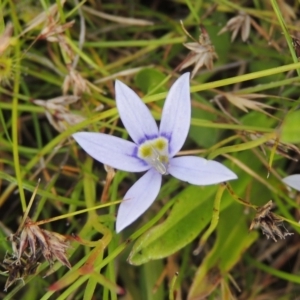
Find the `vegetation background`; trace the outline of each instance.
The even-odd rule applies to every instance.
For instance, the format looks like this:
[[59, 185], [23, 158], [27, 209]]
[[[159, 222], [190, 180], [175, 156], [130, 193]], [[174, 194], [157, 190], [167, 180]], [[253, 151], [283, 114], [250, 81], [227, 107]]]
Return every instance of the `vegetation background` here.
[[[185, 0], [125, 1], [121, 0], [103, 1], [90, 0], [24, 1], [2, 0], [0, 6], [0, 213], [1, 299], [177, 299], [300, 299], [299, 212], [299, 195], [282, 183], [281, 179], [289, 174], [299, 173], [300, 116], [299, 109], [300, 44], [299, 27], [299, 1], [273, 0], [269, 1]], [[220, 185], [201, 187], [189, 185], [167, 176], [157, 200], [140, 219], [119, 234], [115, 234], [114, 225], [118, 204], [127, 190], [140, 175], [113, 170], [92, 159], [71, 138], [72, 133], [84, 130], [107, 133], [129, 138], [120, 121], [115, 105], [114, 80], [119, 79], [135, 90], [148, 105], [158, 122], [166, 93], [174, 80], [185, 70], [194, 71], [191, 81], [192, 111], [192, 126], [182, 153], [191, 153], [224, 163], [239, 176], [238, 180], [230, 182], [230, 186]], [[23, 248], [24, 234], [33, 228], [63, 248], [45, 262], [42, 243], [35, 242], [37, 256], [33, 258], [28, 238]], [[31, 222], [21, 223], [27, 205]], [[29, 202], [39, 180], [40, 184], [31, 208]], [[199, 44], [192, 52], [184, 44], [193, 42]], [[12, 252], [15, 244], [21, 257], [20, 262]], [[262, 227], [264, 234], [251, 227]]]

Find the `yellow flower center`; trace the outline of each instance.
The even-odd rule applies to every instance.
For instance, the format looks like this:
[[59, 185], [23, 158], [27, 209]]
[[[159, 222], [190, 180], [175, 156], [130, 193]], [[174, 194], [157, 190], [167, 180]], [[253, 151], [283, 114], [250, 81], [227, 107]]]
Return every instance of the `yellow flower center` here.
[[161, 175], [167, 174], [167, 165], [169, 160], [168, 153], [168, 143], [167, 139], [163, 137], [160, 137], [155, 139], [144, 142], [143, 144], [139, 146], [138, 153], [138, 157], [144, 160], [157, 170]]

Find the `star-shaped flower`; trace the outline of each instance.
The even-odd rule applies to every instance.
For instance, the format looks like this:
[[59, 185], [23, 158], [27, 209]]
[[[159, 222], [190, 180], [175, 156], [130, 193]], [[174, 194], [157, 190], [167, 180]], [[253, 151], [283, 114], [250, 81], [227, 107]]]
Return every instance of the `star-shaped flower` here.
[[115, 231], [119, 232], [129, 225], [147, 210], [159, 193], [163, 175], [170, 174], [179, 179], [197, 185], [210, 185], [238, 178], [231, 170], [217, 162], [194, 156], [188, 156], [174, 157], [184, 144], [189, 131], [191, 116], [191, 103], [189, 87], [189, 73], [185, 73], [172, 85], [165, 102], [159, 128], [147, 107], [134, 91], [118, 80], [115, 85], [116, 93], [116, 103], [121, 119], [133, 142], [109, 135], [100, 133], [79, 132], [72, 135], [75, 139], [86, 152], [96, 160], [120, 170], [131, 172], [146, 172], [126, 193], [118, 211]]
[[298, 191], [300, 191], [300, 174], [295, 174], [293, 175], [292, 175], [285, 177], [282, 181], [287, 185], [297, 190]]

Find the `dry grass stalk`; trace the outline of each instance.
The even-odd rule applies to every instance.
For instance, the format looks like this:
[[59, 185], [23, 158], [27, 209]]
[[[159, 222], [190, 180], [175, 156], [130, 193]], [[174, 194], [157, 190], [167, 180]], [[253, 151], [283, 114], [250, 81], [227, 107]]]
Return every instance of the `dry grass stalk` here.
[[135, 26], [149, 26], [154, 25], [154, 22], [146, 20], [141, 19], [133, 18], [122, 17], [110, 14], [104, 13], [87, 6], [83, 6], [83, 10], [86, 12], [104, 19], [109, 20], [114, 22], [119, 23], [126, 26], [134, 25]]

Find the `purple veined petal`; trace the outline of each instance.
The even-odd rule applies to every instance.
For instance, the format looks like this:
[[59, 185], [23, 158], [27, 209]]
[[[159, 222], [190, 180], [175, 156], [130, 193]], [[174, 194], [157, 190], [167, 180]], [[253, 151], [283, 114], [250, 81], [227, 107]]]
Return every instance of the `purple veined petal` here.
[[116, 102], [120, 117], [125, 127], [133, 141], [138, 144], [142, 143], [145, 139], [150, 138], [154, 138], [158, 136], [158, 128], [156, 123], [148, 108], [147, 107], [135, 92], [123, 83], [117, 80], [116, 81], [115, 85], [116, 95]]
[[164, 106], [162, 114], [159, 133], [169, 139], [169, 145], [170, 157], [174, 156], [182, 147], [187, 137], [190, 125], [191, 117], [191, 103], [190, 96], [189, 79], [190, 73], [186, 73], [181, 76], [176, 81], [171, 88], [167, 96]]
[[281, 180], [285, 183], [285, 184], [299, 191], [300, 191], [300, 174], [296, 174], [288, 176]]
[[124, 140], [120, 138], [105, 134], [99, 133], [83, 132], [79, 132], [72, 135], [79, 145], [91, 156], [96, 160], [104, 164], [106, 164], [114, 168], [130, 172], [140, 172], [148, 170], [151, 167], [147, 163], [135, 156], [137, 150], [137, 146], [133, 143], [129, 141]]
[[223, 182], [230, 180], [237, 179], [237, 175], [230, 170], [225, 166], [215, 161], [202, 158], [194, 156], [184, 156], [180, 157], [172, 158], [169, 163], [168, 171], [170, 174], [178, 179], [197, 185], [208, 185], [215, 184]]
[[147, 173], [142, 176], [126, 193], [122, 202], [120, 205], [118, 212], [116, 224], [116, 232], [118, 233], [133, 222], [147, 210], [156, 198], [159, 192], [161, 185], [162, 177], [163, 176], [153, 169], [150, 169]]

